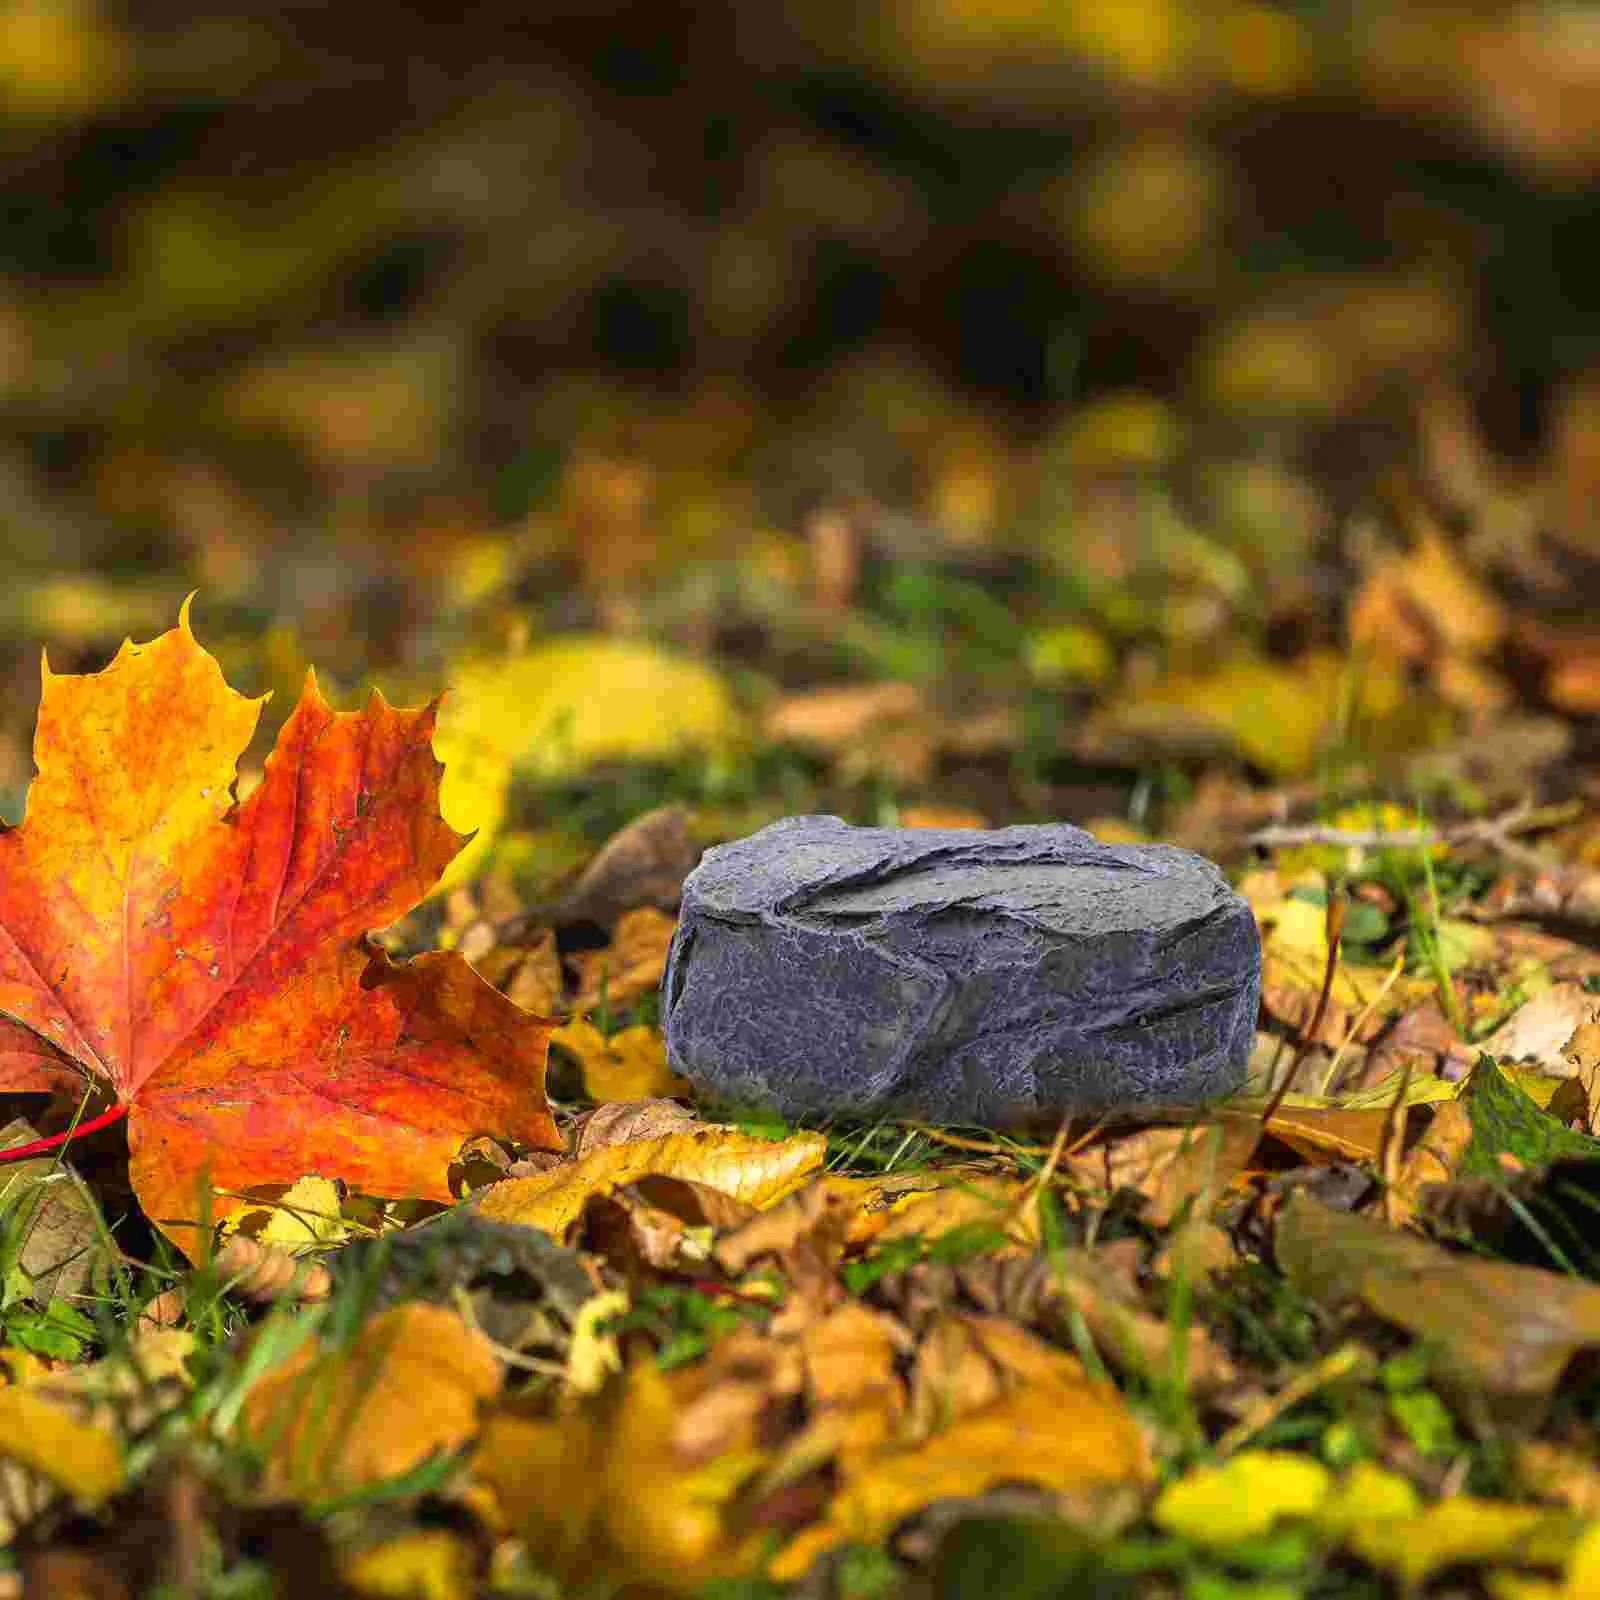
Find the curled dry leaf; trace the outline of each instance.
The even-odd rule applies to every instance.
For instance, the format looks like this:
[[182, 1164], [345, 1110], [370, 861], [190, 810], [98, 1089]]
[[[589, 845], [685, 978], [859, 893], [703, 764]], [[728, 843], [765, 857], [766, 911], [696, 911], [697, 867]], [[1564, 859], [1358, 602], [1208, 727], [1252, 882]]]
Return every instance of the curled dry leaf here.
[[186, 605], [178, 627], [146, 645], [125, 644], [106, 670], [83, 676], [53, 675], [46, 662], [25, 820], [0, 839], [0, 1090], [56, 1090], [92, 1078], [127, 1108], [131, 1183], [147, 1215], [194, 1259], [208, 1242], [197, 1218], [216, 1220], [244, 1207], [235, 1192], [316, 1173], [373, 1194], [450, 1201], [446, 1170], [466, 1137], [489, 1131], [541, 1148], [560, 1146], [542, 1091], [547, 1022], [517, 1009], [454, 953], [433, 953], [396, 966], [364, 938], [417, 905], [464, 842], [438, 813], [439, 766], [430, 746], [436, 708], [395, 709], [375, 693], [362, 713], [335, 714], [310, 676], [252, 795], [236, 806], [230, 787], [262, 706], [234, 692], [190, 631]]
[[609, 1146], [652, 1139], [671, 1133], [686, 1131], [701, 1124], [695, 1113], [670, 1098], [646, 1098], [604, 1103], [581, 1121], [574, 1155], [580, 1159]]
[[561, 923], [588, 921], [609, 927], [621, 913], [646, 905], [662, 912], [675, 912], [680, 900], [683, 881], [700, 854], [689, 832], [687, 815], [680, 806], [664, 806], [637, 817], [610, 838], [552, 912], [550, 920]]
[[564, 1167], [540, 1175], [505, 1180], [483, 1191], [479, 1212], [487, 1218], [539, 1228], [560, 1241], [592, 1194], [605, 1193], [650, 1174], [690, 1178], [757, 1205], [768, 1205], [799, 1185], [824, 1157], [827, 1139], [819, 1133], [803, 1133], [778, 1141], [761, 1140], [726, 1127], [709, 1126], [686, 1132], [606, 1147]]

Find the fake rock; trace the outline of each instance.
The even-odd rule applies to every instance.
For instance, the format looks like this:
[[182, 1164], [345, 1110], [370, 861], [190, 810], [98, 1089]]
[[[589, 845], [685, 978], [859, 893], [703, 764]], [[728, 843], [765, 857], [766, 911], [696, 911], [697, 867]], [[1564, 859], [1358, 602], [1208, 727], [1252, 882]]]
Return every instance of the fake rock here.
[[1071, 825], [1016, 826], [993, 831], [856, 828], [832, 816], [798, 816], [709, 851], [684, 884], [681, 913], [661, 984], [669, 1065], [700, 1087], [741, 1104], [771, 1106], [786, 1115], [906, 1115], [993, 1124], [1043, 1111], [1195, 1103], [1239, 1088], [1258, 1015], [1261, 955], [1253, 914], [1211, 861], [1171, 845], [1107, 845]]

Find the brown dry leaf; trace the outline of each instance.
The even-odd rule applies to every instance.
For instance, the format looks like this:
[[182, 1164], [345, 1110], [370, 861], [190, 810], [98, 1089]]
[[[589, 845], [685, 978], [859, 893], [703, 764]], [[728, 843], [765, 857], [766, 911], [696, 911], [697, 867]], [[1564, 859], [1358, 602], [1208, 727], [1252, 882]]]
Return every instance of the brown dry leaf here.
[[1111, 1191], [1131, 1188], [1146, 1198], [1145, 1217], [1157, 1227], [1166, 1227], [1186, 1203], [1193, 1200], [1195, 1216], [1204, 1216], [1248, 1161], [1260, 1136], [1260, 1121], [1244, 1117], [1230, 1117], [1203, 1124], [1180, 1127], [1152, 1127], [1113, 1140], [1069, 1160], [1071, 1170], [1088, 1182]]
[[[1135, 1263], [1129, 1255], [1114, 1256], [1107, 1248], [1094, 1253], [1079, 1249], [1051, 1254], [1056, 1296], [1051, 1315], [1062, 1324], [1070, 1311], [1081, 1317], [1103, 1358], [1119, 1371], [1147, 1377], [1170, 1369], [1172, 1330], [1168, 1322], [1146, 1310], [1134, 1276]], [[1237, 1374], [1229, 1358], [1203, 1325], [1197, 1322], [1187, 1328], [1184, 1367], [1191, 1393], [1200, 1398], [1235, 1383]]]
[[[564, 986], [554, 929], [542, 929], [526, 950], [503, 986], [507, 996], [520, 1006], [539, 1015], [550, 1016], [562, 1012]], [[490, 981], [502, 982], [497, 976]]]
[[625, 912], [642, 906], [673, 913], [679, 904], [683, 880], [700, 854], [690, 835], [686, 813], [681, 806], [669, 805], [646, 812], [613, 834], [563, 897], [550, 920], [561, 923], [588, 921], [607, 927]]
[[611, 945], [604, 949], [580, 952], [571, 959], [578, 972], [578, 988], [571, 1007], [577, 1013], [589, 1012], [600, 1004], [603, 995], [610, 1006], [625, 1006], [658, 987], [665, 965], [666, 955], [676, 924], [676, 918], [647, 906], [624, 912], [616, 924]]
[[1438, 1105], [1426, 1131], [1404, 1158], [1397, 1178], [1388, 1191], [1389, 1217], [1396, 1227], [1403, 1226], [1416, 1215], [1424, 1187], [1450, 1181], [1474, 1134], [1468, 1108], [1457, 1100]]
[[667, 1068], [664, 1040], [658, 1029], [642, 1024], [623, 1029], [608, 1038], [582, 1017], [559, 1028], [550, 1034], [550, 1044], [560, 1046], [576, 1058], [582, 1071], [585, 1091], [590, 1098], [599, 1102], [636, 1101], [688, 1093], [688, 1084]]
[[1600, 1131], [1600, 1020], [1579, 1024], [1568, 1040], [1563, 1054], [1586, 1098], [1588, 1111], [1587, 1129], [1592, 1135]]
[[592, 1194], [605, 1193], [651, 1173], [694, 1179], [758, 1206], [770, 1205], [797, 1187], [824, 1159], [827, 1139], [819, 1133], [801, 1133], [779, 1141], [760, 1140], [727, 1127], [712, 1125], [685, 1132], [604, 1147], [574, 1162], [539, 1175], [505, 1180], [485, 1190], [478, 1207], [485, 1217], [543, 1229], [560, 1241]]
[[906, 722], [925, 713], [923, 698], [915, 686], [907, 682], [889, 681], [866, 685], [809, 690], [784, 697], [765, 714], [764, 733], [769, 740], [807, 745], [835, 753], [842, 752], [869, 736], [877, 736], [889, 725]]
[[1569, 1448], [1546, 1440], [1527, 1440], [1516, 1445], [1514, 1455], [1516, 1469], [1519, 1479], [1540, 1498], [1561, 1503], [1586, 1518], [1600, 1518], [1600, 1469], [1590, 1452]]
[[[1413, 551], [1401, 563], [1401, 581], [1412, 604], [1426, 617], [1437, 638], [1452, 650], [1478, 654], [1494, 649], [1506, 632], [1505, 604], [1468, 571], [1436, 528], [1425, 525]], [[1419, 506], [1412, 509], [1412, 520], [1426, 520]]]
[[626, 1276], [635, 1276], [639, 1262], [658, 1271], [697, 1272], [710, 1256], [714, 1230], [737, 1226], [760, 1214], [752, 1205], [706, 1185], [675, 1177], [649, 1175], [609, 1193], [589, 1196], [574, 1238], [583, 1249], [596, 1254]]
[[680, 1427], [690, 1443], [702, 1448], [703, 1426], [684, 1420], [704, 1381], [692, 1368], [665, 1374], [647, 1359], [595, 1403], [555, 1420], [530, 1420], [507, 1412], [487, 1417], [474, 1458], [475, 1474], [493, 1490], [503, 1515], [539, 1563], [567, 1582], [624, 1581], [633, 1576], [672, 1590], [688, 1590], [712, 1578], [754, 1571], [763, 1545], [762, 1537], [734, 1535], [726, 1527], [725, 1506], [766, 1460], [757, 1447], [727, 1449], [705, 1461], [682, 1447]]
[[1597, 1000], [1577, 982], [1556, 982], [1524, 1003], [1503, 1023], [1478, 1043], [1477, 1048], [1503, 1062], [1533, 1061], [1546, 1075], [1567, 1077], [1573, 1072], [1566, 1052], [1576, 1030], [1593, 1018]]
[[1351, 1109], [1335, 1105], [1321, 1106], [1280, 1104], [1266, 1123], [1266, 1131], [1307, 1160], [1328, 1159], [1368, 1161], [1376, 1158], [1390, 1114], [1385, 1107]]
[[896, 1358], [907, 1350], [910, 1336], [891, 1318], [856, 1301], [847, 1301], [809, 1323], [797, 1342], [812, 1410], [807, 1424], [787, 1442], [762, 1479], [764, 1488], [790, 1482], [832, 1461], [846, 1474], [891, 1440], [905, 1412], [906, 1388], [896, 1371]]
[[267, 1492], [310, 1500], [323, 1499], [408, 1472], [435, 1450], [456, 1450], [476, 1433], [479, 1405], [499, 1393], [502, 1371], [486, 1338], [448, 1307], [407, 1301], [379, 1314], [363, 1327], [346, 1350], [319, 1351], [308, 1343], [256, 1381], [243, 1404], [242, 1427], [265, 1451], [264, 1482]]
[[918, 1235], [931, 1240], [970, 1224], [990, 1224], [1018, 1246], [1037, 1247], [1040, 1237], [1034, 1187], [1025, 1181], [1001, 1179], [986, 1175], [968, 1176], [958, 1174], [939, 1174], [943, 1181], [941, 1188], [913, 1190], [895, 1205], [876, 1237], [882, 1242]]
[[1084, 1378], [1082, 1366], [1076, 1359], [1008, 1318], [961, 1312], [945, 1312], [924, 1332], [912, 1371], [908, 1421], [910, 1437], [927, 1437], [953, 1420], [995, 1402], [1027, 1383], [1078, 1383]]
[[747, 1450], [776, 1426], [771, 1413], [788, 1408], [801, 1394], [806, 1380], [799, 1346], [793, 1341], [775, 1339], [743, 1326], [718, 1339], [703, 1360], [683, 1370], [678, 1389], [679, 1411], [673, 1437], [676, 1450], [686, 1462], [705, 1462], [732, 1450]]
[[820, 1554], [848, 1540], [875, 1544], [896, 1522], [936, 1499], [974, 1496], [1001, 1482], [1033, 1482], [1070, 1499], [1126, 1498], [1134, 1506], [1153, 1475], [1147, 1445], [1117, 1391], [1111, 1386], [1059, 1379], [1028, 1383], [1005, 1398], [966, 1414], [924, 1440], [874, 1451], [848, 1472], [823, 1522], [804, 1531], [777, 1555], [768, 1573], [782, 1582], [801, 1577]]
[[1492, 1394], [1533, 1399], [1548, 1396], [1573, 1354], [1600, 1342], [1600, 1287], [1539, 1269], [1453, 1255], [1436, 1245], [1365, 1217], [1335, 1211], [1297, 1190], [1278, 1216], [1274, 1247], [1281, 1267], [1303, 1292], [1326, 1305], [1358, 1299], [1383, 1318], [1440, 1347], [1438, 1373]]
[[701, 1122], [695, 1113], [672, 1099], [649, 1098], [631, 1101], [616, 1101], [603, 1104], [581, 1121], [573, 1157], [580, 1160], [606, 1147], [649, 1140], [699, 1127]]
[[765, 1256], [788, 1260], [804, 1247], [831, 1267], [843, 1252], [853, 1199], [827, 1177], [814, 1179], [785, 1199], [718, 1240], [713, 1253], [718, 1265], [731, 1274], [744, 1273], [755, 1260]]

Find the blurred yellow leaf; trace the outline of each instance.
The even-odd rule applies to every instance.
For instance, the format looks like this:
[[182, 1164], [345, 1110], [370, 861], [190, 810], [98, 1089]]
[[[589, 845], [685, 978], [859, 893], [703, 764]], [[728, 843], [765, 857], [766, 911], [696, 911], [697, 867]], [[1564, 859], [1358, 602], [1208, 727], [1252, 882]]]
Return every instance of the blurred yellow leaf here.
[[1442, 1500], [1411, 1517], [1387, 1517], [1355, 1525], [1349, 1532], [1350, 1547], [1366, 1561], [1397, 1578], [1409, 1593], [1414, 1591], [1432, 1575], [1458, 1563], [1502, 1562], [1525, 1565], [1557, 1565], [1566, 1559], [1582, 1524], [1568, 1512], [1534, 1505], [1512, 1504], [1461, 1494]]
[[1127, 391], [1100, 396], [1075, 410], [1051, 441], [1050, 454], [1073, 472], [1098, 472], [1131, 468], [1153, 471], [1169, 465], [1183, 448], [1184, 428], [1172, 406], [1158, 397], [1141, 391]]
[[1369, 1461], [1362, 1461], [1352, 1467], [1314, 1511], [1314, 1519], [1319, 1530], [1342, 1540], [1356, 1528], [1390, 1518], [1415, 1516], [1421, 1509], [1420, 1495], [1412, 1483], [1400, 1474]]
[[825, 1521], [799, 1535], [774, 1560], [769, 1574], [782, 1581], [801, 1577], [820, 1553], [850, 1539], [874, 1544], [901, 1518], [936, 1499], [974, 1496], [1003, 1481], [1030, 1482], [1064, 1494], [1142, 1489], [1152, 1471], [1144, 1439], [1113, 1386], [1063, 1378], [1025, 1384], [1003, 1399], [970, 1412], [918, 1444], [892, 1447], [870, 1454], [851, 1471], [831, 1503]]
[[83, 1421], [35, 1390], [11, 1384], [0, 1388], [0, 1456], [28, 1467], [75, 1498], [89, 1505], [100, 1503], [122, 1486], [124, 1475], [122, 1452], [116, 1439], [107, 1428]]
[[1216, 61], [1223, 74], [1241, 91], [1262, 96], [1284, 96], [1300, 90], [1315, 73], [1316, 63], [1312, 43], [1303, 21], [1278, 5], [1246, 1], [1226, 6], [1217, 22]]
[[1059, 1], [1038, 7], [1045, 15], [1059, 18], [1057, 24], [1065, 40], [1097, 62], [1137, 84], [1154, 87], [1172, 83], [1182, 75], [1186, 65], [1184, 45], [1186, 14], [1178, 0], [1067, 0], [1063, 6]]
[[470, 877], [504, 816], [507, 792], [514, 769], [545, 777], [569, 775], [602, 760], [663, 760], [734, 741], [744, 728], [727, 687], [712, 668], [643, 643], [584, 636], [559, 639], [505, 659], [478, 662], [456, 670], [434, 740], [435, 753], [445, 765], [440, 804], [447, 821], [460, 831], [478, 830], [478, 837], [447, 868], [441, 888]]
[[479, 1207], [483, 1216], [542, 1229], [560, 1240], [592, 1194], [601, 1194], [650, 1174], [677, 1177], [700, 1183], [762, 1208], [798, 1188], [808, 1173], [820, 1166], [827, 1146], [824, 1135], [806, 1132], [776, 1141], [759, 1139], [725, 1127], [713, 1127], [603, 1147], [580, 1160], [537, 1175], [505, 1180], [484, 1191]]
[[479, 1403], [498, 1393], [502, 1372], [486, 1338], [449, 1308], [406, 1301], [370, 1319], [346, 1349], [319, 1351], [309, 1342], [253, 1383], [243, 1407], [242, 1426], [263, 1452], [265, 1492], [312, 1500], [328, 1498], [410, 1471], [435, 1450], [453, 1450], [474, 1437]]
[[1350, 663], [1332, 651], [1312, 651], [1291, 662], [1278, 662], [1241, 654], [1208, 671], [1173, 675], [1135, 694], [1113, 701], [1092, 721], [1091, 730], [1101, 735], [1135, 731], [1158, 737], [1163, 715], [1194, 719], [1223, 732], [1243, 756], [1277, 778], [1309, 773], [1353, 697], [1357, 716], [1371, 737], [1398, 723], [1413, 707], [1401, 679], [1370, 666], [1358, 675]]
[[345, 1558], [340, 1564], [342, 1577], [354, 1589], [377, 1600], [469, 1600], [475, 1592], [475, 1554], [460, 1535], [441, 1529], [421, 1529], [389, 1538]]
[[0, 101], [9, 120], [47, 122], [84, 117], [101, 110], [124, 94], [132, 77], [133, 62], [130, 38], [98, 13], [98, 7], [80, 0], [10, 0], [0, 7]]
[[1292, 309], [1258, 303], [1217, 329], [1196, 358], [1196, 380], [1204, 403], [1225, 415], [1247, 419], [1320, 421], [1342, 415], [1355, 378], [1353, 354], [1339, 349], [1330, 330]]
[[1333, 1485], [1332, 1473], [1320, 1463], [1304, 1455], [1275, 1450], [1249, 1450], [1220, 1465], [1197, 1466], [1165, 1488], [1156, 1501], [1151, 1515], [1164, 1530], [1198, 1543], [1225, 1544], [1268, 1531], [1281, 1516], [1311, 1516], [1326, 1499]]
[[[1180, 294], [1207, 294], [1219, 280], [1222, 259], [1220, 249], [1228, 202], [1229, 172], [1215, 152], [1194, 140], [1163, 133], [1118, 140], [1072, 165], [1046, 193], [1043, 202], [1087, 267], [1103, 279]], [[1105, 13], [1105, 0], [1098, 0], [1094, 10]]]
[[560, 1577], [593, 1583], [598, 1579], [647, 1578], [653, 1587], [684, 1591], [715, 1577], [753, 1571], [764, 1542], [763, 1536], [731, 1537], [724, 1527], [723, 1506], [764, 1461], [762, 1452], [737, 1448], [702, 1462], [679, 1448], [678, 1434], [684, 1388], [699, 1381], [692, 1371], [664, 1374], [648, 1359], [632, 1369], [616, 1389], [576, 1413], [554, 1420], [533, 1420], [506, 1414], [487, 1418], [474, 1457], [474, 1473], [494, 1491], [504, 1515], [538, 1561]]
[[989, 1177], [965, 1180], [951, 1179], [941, 1186], [910, 1192], [892, 1208], [889, 1217], [877, 1234], [880, 1242], [914, 1236], [934, 1240], [960, 1227], [987, 1224], [1019, 1244], [1035, 1245], [1039, 1239], [1037, 1207], [1025, 1203], [1033, 1191], [1025, 1181], [1010, 1181]]
[[595, 1101], [625, 1101], [674, 1096], [686, 1092], [688, 1085], [667, 1068], [664, 1042], [658, 1030], [641, 1024], [614, 1033], [609, 1040], [587, 1020], [577, 1020], [553, 1031], [549, 1043], [563, 1048], [577, 1059], [583, 1074], [585, 1092]]

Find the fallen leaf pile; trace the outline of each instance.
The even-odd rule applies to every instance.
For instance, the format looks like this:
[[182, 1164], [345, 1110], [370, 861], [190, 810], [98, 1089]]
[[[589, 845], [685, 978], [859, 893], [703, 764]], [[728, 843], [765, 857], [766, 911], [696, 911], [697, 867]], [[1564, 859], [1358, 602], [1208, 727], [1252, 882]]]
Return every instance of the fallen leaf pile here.
[[[1586, 956], [1551, 933], [1485, 934], [1510, 897], [1436, 899], [1455, 852], [1402, 811], [1345, 813], [1247, 878], [1268, 963], [1261, 1029], [1244, 1093], [1198, 1112], [1069, 1122], [1051, 1137], [912, 1124], [816, 1130], [709, 1121], [668, 1068], [648, 997], [692, 845], [684, 816], [667, 808], [637, 819], [559, 890], [530, 906], [494, 874], [433, 904], [453, 948], [395, 961], [371, 935], [423, 903], [463, 841], [441, 818], [432, 708], [334, 713], [309, 681], [255, 787], [237, 802], [233, 770], [258, 715], [191, 635], [186, 609], [177, 628], [84, 677], [46, 675], [26, 818], [0, 837], [0, 1088], [52, 1095], [42, 1120], [126, 1121], [130, 1202], [194, 1265], [144, 1270], [104, 1224], [105, 1150], [17, 1119], [0, 1138], [0, 1505], [28, 1595], [199, 1588], [210, 1550], [270, 1544], [274, 1568], [315, 1594], [468, 1596], [526, 1589], [696, 1595], [711, 1583], [756, 1581], [848, 1596], [914, 1579], [945, 1593], [1093, 1593], [1276, 1597], [1274, 1575], [1362, 1573], [1411, 1596], [1469, 1566], [1499, 1595], [1582, 1600], [1600, 1578], [1600, 1480], [1584, 1376], [1600, 1342], [1595, 1011]], [[1419, 960], [1389, 951], [1407, 897], [1434, 896]], [[554, 1112], [543, 1092], [548, 1044], [580, 1104]], [[536, 970], [564, 1021], [519, 1007]], [[1365, 874], [1366, 850], [1416, 850]]]

